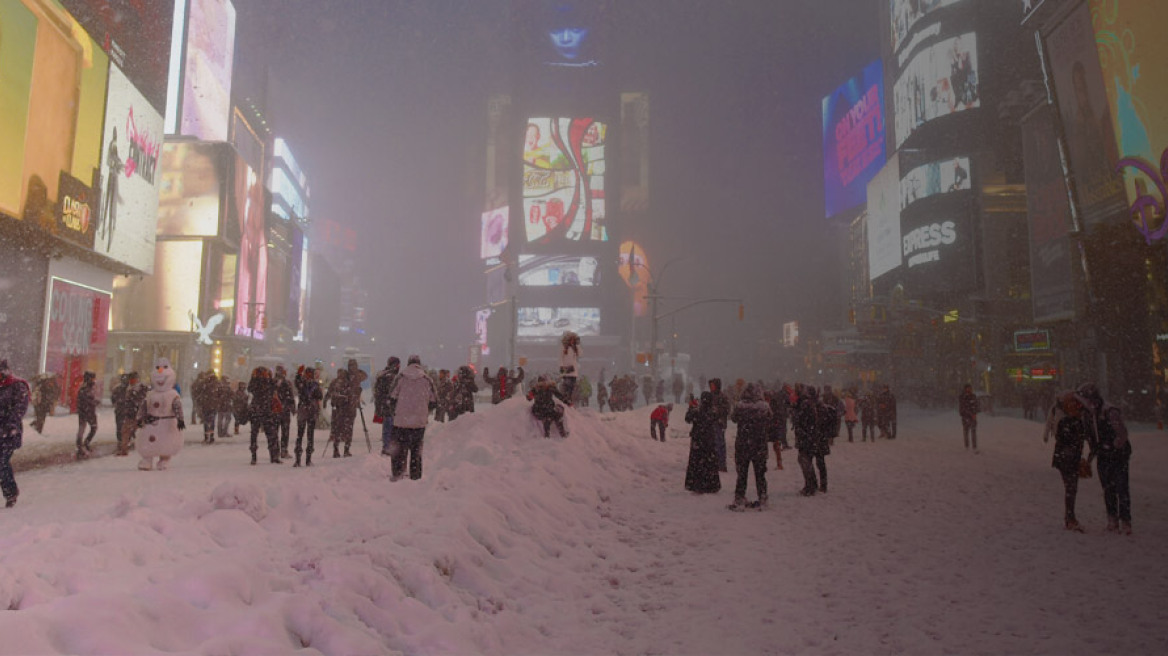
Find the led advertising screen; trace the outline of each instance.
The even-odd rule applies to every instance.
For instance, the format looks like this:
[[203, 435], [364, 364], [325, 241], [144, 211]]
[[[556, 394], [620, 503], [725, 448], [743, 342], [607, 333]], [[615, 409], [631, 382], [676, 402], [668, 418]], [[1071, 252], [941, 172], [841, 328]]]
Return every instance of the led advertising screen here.
[[520, 255], [519, 260], [520, 269], [519, 280], [520, 286], [536, 287], [555, 286], [573, 286], [590, 287], [599, 285], [599, 261], [592, 257]]
[[911, 295], [941, 291], [959, 292], [970, 288], [974, 283], [974, 237], [967, 207], [943, 213], [931, 213], [925, 216], [911, 219], [903, 215], [901, 221], [901, 242], [903, 266], [901, 274], [906, 293]]
[[572, 331], [581, 336], [598, 336], [600, 332], [600, 308], [584, 308], [520, 307], [518, 311], [518, 336], [532, 338], [557, 338], [567, 331]]
[[490, 309], [476, 310], [475, 317], [475, 343], [479, 345], [481, 354], [485, 356], [490, 355], [490, 350], [488, 342], [488, 323], [492, 312]]
[[188, 0], [187, 35], [182, 91], [182, 109], [179, 134], [210, 141], [227, 141], [231, 102], [231, 87], [235, 42], [235, 8], [230, 0]]
[[929, 163], [910, 170], [901, 180], [901, 210], [905, 209], [917, 200], [931, 196], [965, 190], [970, 190], [972, 186], [970, 175], [970, 159], [965, 156]]
[[620, 206], [623, 213], [643, 213], [649, 210], [649, 125], [650, 111], [649, 94], [644, 92], [621, 93], [620, 174], [621, 181], [620, 198]]
[[4, 21], [4, 32], [0, 42], [0, 143], [5, 144], [0, 154], [0, 211], [18, 218], [22, 216], [23, 204], [22, 198], [25, 143], [28, 121], [28, 110], [32, 81], [33, 60], [36, 47], [37, 19], [19, 0], [0, 0], [0, 14]]
[[522, 22], [530, 32], [524, 35], [530, 49], [529, 57], [538, 65], [567, 69], [588, 69], [600, 65], [600, 27], [602, 23], [598, 6], [586, 0], [528, 0], [517, 5]]
[[[111, 295], [107, 293], [54, 277], [50, 289], [50, 306], [46, 345], [45, 371], [61, 376], [63, 392], [72, 411], [76, 411], [76, 396], [86, 370], [102, 373], [105, 363]], [[103, 378], [99, 374], [98, 381], [99, 387]]]
[[165, 236], [197, 236], [212, 237], [220, 234], [223, 217], [224, 183], [230, 176], [224, 145], [194, 142], [169, 142], [163, 147], [161, 176], [162, 182], [159, 201], [157, 234]]
[[606, 131], [605, 124], [590, 118], [533, 118], [528, 121], [525, 132], [523, 163], [523, 207], [527, 242], [548, 243], [562, 241], [607, 241], [604, 179]]
[[643, 247], [632, 241], [626, 241], [621, 243], [618, 254], [618, 273], [632, 292], [633, 298], [633, 310], [635, 316], [644, 316], [647, 311], [647, 304], [648, 286], [650, 282], [649, 270], [649, 262]]
[[201, 239], [184, 240], [160, 240], [153, 252], [156, 258], [152, 264], [154, 275], [142, 276], [119, 276], [114, 279], [113, 307], [112, 312], [114, 331], [156, 331], [189, 332], [193, 329], [193, 320], [200, 310], [200, 292], [202, 285], [204, 246], [205, 241]]
[[110, 70], [101, 162], [101, 201], [99, 206], [94, 251], [147, 274], [153, 273], [155, 239], [162, 177], [159, 173], [162, 144], [162, 117], [131, 84], [115, 65]]
[[171, 34], [175, 0], [58, 0], [74, 18], [95, 40], [159, 114], [164, 113], [167, 97], [167, 74], [170, 56]]
[[1072, 243], [1070, 237], [1070, 207], [1053, 117], [1044, 107], [1027, 116], [1022, 123], [1023, 152], [1027, 190], [1027, 207], [1030, 241], [1031, 295], [1035, 322], [1074, 319], [1075, 309]]
[[289, 224], [288, 228], [290, 245], [291, 249], [288, 257], [287, 302], [287, 325], [291, 327], [294, 333], [298, 333], [301, 327], [300, 302], [302, 291], [301, 285], [304, 279], [302, 267], [305, 260], [304, 255], [304, 249], [306, 242], [302, 231], [296, 224]]
[[266, 284], [268, 276], [268, 254], [265, 221], [264, 192], [257, 172], [239, 158], [236, 163], [232, 199], [240, 233], [240, 242], [237, 275], [235, 335], [263, 339], [267, 299]]
[[889, 0], [891, 11], [892, 44], [894, 52], [900, 49], [915, 26], [930, 13], [940, 8], [958, 3], [963, 0]]
[[480, 255], [481, 259], [500, 258], [508, 245], [509, 217], [509, 206], [504, 206], [483, 213], [481, 217], [481, 240]]
[[931, 120], [980, 106], [980, 85], [976, 33], [970, 32], [931, 45], [917, 53], [906, 66], [894, 85], [895, 134], [898, 148], [917, 129]]
[[874, 281], [881, 276], [901, 266], [902, 261], [900, 215], [900, 188], [899, 155], [894, 155], [868, 185], [867, 194], [868, 225], [867, 229], [869, 264], [869, 279]]
[[55, 233], [60, 237], [89, 249], [93, 249], [96, 226], [96, 206], [93, 190], [86, 184], [63, 171], [61, 171], [59, 180], [56, 213], [57, 220]]
[[884, 117], [883, 68], [881, 61], [877, 60], [865, 68], [862, 74], [849, 80], [823, 99], [822, 128], [824, 163], [825, 208], [827, 218], [866, 202], [867, 185], [886, 162]]

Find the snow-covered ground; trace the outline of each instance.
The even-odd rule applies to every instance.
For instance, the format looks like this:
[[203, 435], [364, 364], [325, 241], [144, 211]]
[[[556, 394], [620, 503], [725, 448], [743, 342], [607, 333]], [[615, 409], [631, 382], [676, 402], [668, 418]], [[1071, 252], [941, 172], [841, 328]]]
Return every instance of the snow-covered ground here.
[[[982, 415], [980, 456], [963, 450], [957, 415], [902, 410], [899, 440], [874, 443], [837, 441], [829, 461], [830, 493], [802, 499], [794, 452], [786, 452], [786, 470], [769, 472], [771, 508], [763, 512], [730, 513], [733, 474], [723, 474], [723, 493], [696, 497], [682, 488], [688, 444], [677, 407], [667, 444], [649, 440], [647, 408], [616, 416], [570, 411], [568, 440], [539, 438], [523, 400], [517, 399], [427, 430], [424, 479], [389, 483], [389, 462], [356, 440], [355, 458], [332, 459], [321, 448], [311, 469], [264, 463], [251, 468], [244, 435], [203, 446], [199, 427], [187, 427], [189, 442], [168, 471], [138, 472], [135, 458], [104, 457], [17, 473], [22, 495], [15, 509], [0, 510], [0, 611], [0, 653], [7, 654], [1053, 654], [1168, 654], [1168, 436], [1151, 430], [1135, 434], [1132, 475], [1134, 536], [1107, 535], [1098, 479], [1082, 481], [1078, 514], [1088, 533], [1070, 534], [1062, 529], [1062, 489], [1037, 423]], [[42, 437], [29, 430], [16, 462], [52, 460], [51, 453], [71, 453], [76, 417], [57, 417]], [[103, 451], [112, 452], [112, 416], [102, 414]]]

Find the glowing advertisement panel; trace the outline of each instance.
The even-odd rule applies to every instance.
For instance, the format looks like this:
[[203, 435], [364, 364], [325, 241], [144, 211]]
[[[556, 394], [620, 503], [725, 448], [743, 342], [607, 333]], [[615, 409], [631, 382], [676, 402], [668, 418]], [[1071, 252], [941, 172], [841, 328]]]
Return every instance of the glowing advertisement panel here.
[[162, 177], [159, 172], [163, 130], [163, 117], [132, 85], [115, 65], [110, 70], [101, 162], [101, 188], [94, 251], [147, 274], [153, 273], [155, 239]]
[[980, 106], [979, 72], [976, 33], [971, 32], [935, 43], [917, 53], [907, 65], [894, 85], [895, 129], [897, 148], [922, 125], [935, 119]]
[[509, 216], [509, 205], [482, 213], [481, 219], [481, 240], [480, 255], [481, 259], [495, 258], [500, 257], [508, 246]]
[[590, 287], [599, 285], [599, 261], [592, 257], [519, 255], [520, 270], [519, 277], [520, 286], [536, 287], [555, 286], [573, 286]]
[[533, 118], [528, 121], [525, 132], [523, 163], [523, 215], [525, 219], [525, 232], [528, 242], [549, 243], [555, 241], [607, 241], [604, 178], [606, 125], [593, 119]]
[[585, 69], [599, 66], [602, 46], [600, 40], [603, 18], [594, 3], [577, 0], [531, 0], [519, 4], [522, 14], [522, 21], [528, 31], [524, 36], [529, 45], [530, 55], [536, 63], [548, 66], [567, 69]]
[[235, 8], [230, 0], [190, 0], [187, 31], [186, 55], [183, 82], [180, 134], [210, 141], [227, 141], [230, 114], [230, 98], [235, 41]]
[[265, 224], [264, 191], [257, 172], [241, 160], [237, 158], [232, 198], [241, 236], [237, 274], [235, 335], [263, 339], [264, 333], [263, 319], [265, 315], [267, 298], [266, 283], [268, 276], [267, 242]]
[[159, 201], [157, 234], [165, 236], [217, 236], [220, 232], [223, 197], [223, 186], [229, 174], [221, 144], [212, 144], [192, 142], [171, 142], [164, 145], [162, 161], [162, 184]]
[[972, 189], [970, 174], [970, 160], [967, 156], [929, 163], [912, 169], [901, 180], [901, 201], [900, 208], [903, 210], [916, 201], [930, 196]]
[[869, 260], [869, 279], [874, 281], [879, 277], [901, 266], [902, 261], [900, 217], [900, 188], [899, 155], [894, 155], [885, 166], [869, 184], [867, 194], [868, 224], [867, 229]]
[[898, 50], [917, 24], [930, 13], [940, 8], [958, 3], [963, 0], [888, 0], [890, 4], [891, 14], [892, 47], [894, 52]]
[[865, 202], [867, 185], [886, 163], [885, 148], [883, 69], [881, 61], [877, 60], [865, 68], [861, 75], [851, 79], [823, 100], [822, 129], [824, 164], [825, 216], [830, 217]]
[[486, 309], [476, 311], [475, 316], [475, 342], [480, 346], [481, 354], [485, 356], [490, 354], [490, 349], [488, 343], [488, 322], [492, 312], [490, 309]]
[[3, 19], [3, 36], [0, 40], [0, 142], [5, 146], [0, 152], [0, 211], [18, 218], [22, 216], [22, 178], [25, 156], [25, 141], [28, 124], [28, 111], [32, 82], [33, 60], [36, 46], [37, 18], [18, 0], [0, 0], [0, 15]]
[[[51, 284], [49, 320], [46, 341], [45, 371], [60, 375], [63, 381], [62, 391], [72, 411], [76, 411], [76, 397], [85, 371], [104, 372], [111, 296], [107, 293], [54, 277]], [[100, 398], [102, 376], [98, 375], [98, 397]]]
[[540, 307], [520, 307], [518, 311], [518, 337], [541, 338], [560, 337], [566, 331], [572, 331], [581, 336], [598, 336], [600, 332], [600, 308], [562, 308]]
[[115, 331], [155, 331], [188, 332], [192, 329], [193, 319], [199, 311], [200, 293], [202, 286], [204, 239], [164, 240], [158, 242], [153, 265], [154, 276], [119, 276], [114, 279], [113, 314]]

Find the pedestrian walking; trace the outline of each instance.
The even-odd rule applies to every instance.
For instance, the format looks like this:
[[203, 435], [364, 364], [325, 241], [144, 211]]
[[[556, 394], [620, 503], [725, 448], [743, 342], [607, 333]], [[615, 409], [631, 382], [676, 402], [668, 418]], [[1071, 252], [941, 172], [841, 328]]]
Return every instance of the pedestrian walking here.
[[[97, 414], [98, 401], [95, 391], [96, 374], [92, 371], [85, 371], [83, 375], [83, 381], [77, 396], [78, 420], [78, 429], [76, 439], [77, 459], [83, 459], [89, 456], [91, 452], [90, 445], [98, 429]], [[89, 430], [86, 436], [87, 426]]]
[[31, 400], [30, 384], [12, 374], [6, 358], [0, 360], [0, 489], [5, 499], [7, 509], [16, 505], [19, 491], [11, 464], [11, 459], [15, 451], [22, 447], [23, 429], [23, 420]]
[[[767, 488], [766, 473], [768, 434], [767, 427], [771, 417], [770, 405], [763, 399], [761, 391], [754, 382], [745, 386], [739, 400], [730, 417], [737, 427], [734, 449], [734, 456], [737, 477], [733, 504], [730, 506], [730, 510], [741, 511], [749, 507], [764, 508], [767, 504]], [[749, 472], [752, 467], [754, 471], [757, 500], [748, 504], [746, 498]]]
[[979, 402], [970, 384], [966, 384], [958, 398], [958, 408], [962, 423], [963, 441], [967, 450], [972, 446], [973, 453], [978, 454], [977, 437], [977, 416], [979, 412]]

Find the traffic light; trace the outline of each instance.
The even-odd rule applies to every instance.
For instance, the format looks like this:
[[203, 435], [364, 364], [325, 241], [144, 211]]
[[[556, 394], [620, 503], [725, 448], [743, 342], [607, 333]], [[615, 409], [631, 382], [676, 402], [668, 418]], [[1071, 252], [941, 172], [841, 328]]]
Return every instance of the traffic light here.
[[738, 317], [739, 321], [743, 321], [744, 319], [744, 304], [740, 304], [738, 310]]

